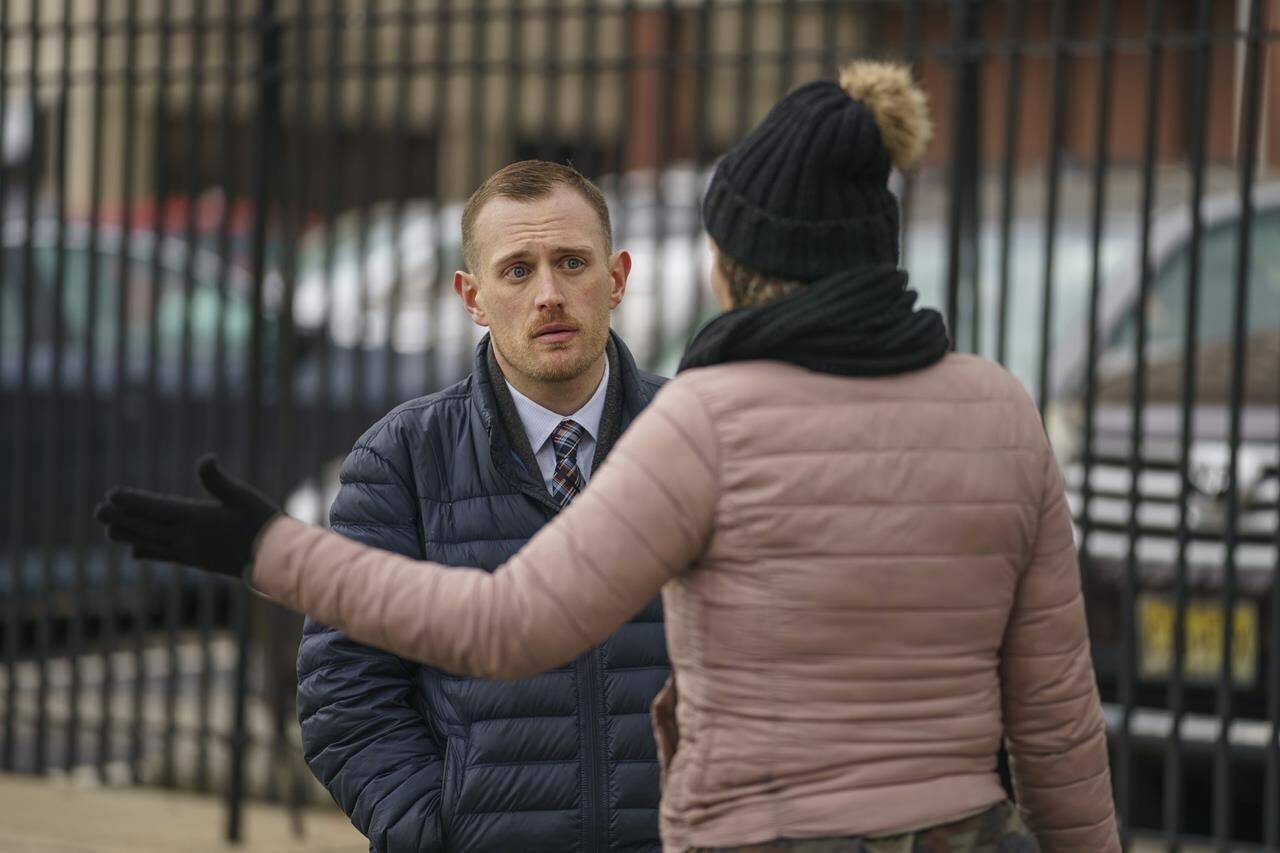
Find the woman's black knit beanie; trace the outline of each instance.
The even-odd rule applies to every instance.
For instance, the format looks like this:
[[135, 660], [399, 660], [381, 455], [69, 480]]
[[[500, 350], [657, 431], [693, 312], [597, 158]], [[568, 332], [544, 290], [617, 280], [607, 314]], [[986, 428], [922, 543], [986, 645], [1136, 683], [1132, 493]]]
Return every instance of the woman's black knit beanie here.
[[905, 170], [917, 162], [932, 135], [926, 99], [905, 66], [878, 62], [854, 62], [842, 69], [839, 82], [814, 81], [792, 91], [773, 107], [764, 120], [720, 161], [702, 204], [705, 227], [722, 252], [763, 274], [785, 280], [806, 282], [859, 267], [899, 263], [899, 205], [887, 184], [892, 165]]

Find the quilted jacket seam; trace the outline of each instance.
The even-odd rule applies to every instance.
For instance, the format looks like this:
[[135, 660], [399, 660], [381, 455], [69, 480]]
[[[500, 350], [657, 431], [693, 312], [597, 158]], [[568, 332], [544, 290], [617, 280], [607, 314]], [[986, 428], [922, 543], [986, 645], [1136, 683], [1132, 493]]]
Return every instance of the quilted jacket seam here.
[[[377, 435], [381, 435], [383, 429], [380, 429], [377, 434], [364, 442], [355, 446], [352, 451], [362, 450], [370, 454], [389, 470], [403, 488], [411, 494], [417, 492], [413, 487], [386, 457], [381, 454], [371, 443]], [[368, 477], [358, 477], [354, 476], [340, 481], [344, 484], [391, 485], [396, 484], [379, 482]]]

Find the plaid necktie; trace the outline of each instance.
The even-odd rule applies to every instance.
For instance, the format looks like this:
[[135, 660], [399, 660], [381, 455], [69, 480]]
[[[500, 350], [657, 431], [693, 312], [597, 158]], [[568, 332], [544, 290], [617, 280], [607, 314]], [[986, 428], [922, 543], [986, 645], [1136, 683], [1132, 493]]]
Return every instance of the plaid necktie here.
[[573, 420], [568, 419], [561, 422], [552, 434], [551, 438], [556, 458], [556, 464], [551, 486], [551, 493], [563, 509], [583, 489], [585, 484], [582, 472], [578, 465], [577, 448], [580, 442], [587, 434], [586, 429]]

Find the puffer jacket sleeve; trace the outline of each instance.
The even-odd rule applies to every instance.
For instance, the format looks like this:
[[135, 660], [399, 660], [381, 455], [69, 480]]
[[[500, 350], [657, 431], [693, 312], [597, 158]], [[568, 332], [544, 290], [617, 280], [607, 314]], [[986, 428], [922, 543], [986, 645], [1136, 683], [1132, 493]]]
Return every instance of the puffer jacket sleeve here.
[[[377, 853], [432, 853], [443, 849], [438, 818], [443, 765], [422, 712], [414, 705], [414, 666], [391, 653], [359, 644], [336, 630], [308, 618], [298, 656], [298, 702], [305, 761]], [[355, 541], [414, 557], [420, 553], [413, 494], [391, 463], [371, 445], [357, 445], [342, 465], [341, 487], [331, 510], [332, 530]]]
[[351, 636], [459, 674], [493, 678], [520, 678], [537, 674], [569, 660], [602, 641], [654, 597], [666, 582], [698, 560], [711, 535], [719, 494], [718, 444], [708, 414], [695, 394], [677, 380], [668, 384], [623, 436], [582, 494], [496, 572], [450, 569], [367, 548], [284, 516], [266, 526], [257, 546], [251, 581], [257, 589], [283, 604], [339, 626]]
[[1027, 821], [1046, 853], [1108, 853], [1121, 850], [1117, 836], [1107, 754], [1106, 731], [1092, 664], [1070, 515], [1058, 466], [1045, 442], [1043, 488], [1037, 533], [1029, 562], [1021, 576], [1003, 646], [1001, 669], [1003, 714], [1016, 794]]

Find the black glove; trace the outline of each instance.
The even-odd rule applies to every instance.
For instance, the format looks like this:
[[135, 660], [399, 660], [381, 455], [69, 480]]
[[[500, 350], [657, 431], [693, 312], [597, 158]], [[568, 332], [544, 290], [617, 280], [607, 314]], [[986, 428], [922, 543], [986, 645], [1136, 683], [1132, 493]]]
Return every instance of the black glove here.
[[260, 530], [281, 511], [277, 504], [248, 484], [227, 474], [213, 455], [204, 455], [197, 464], [197, 475], [203, 488], [217, 500], [199, 500], [119, 486], [109, 489], [94, 515], [107, 529], [107, 537], [113, 541], [131, 544], [134, 558], [173, 562], [239, 578], [252, 558], [252, 546]]

